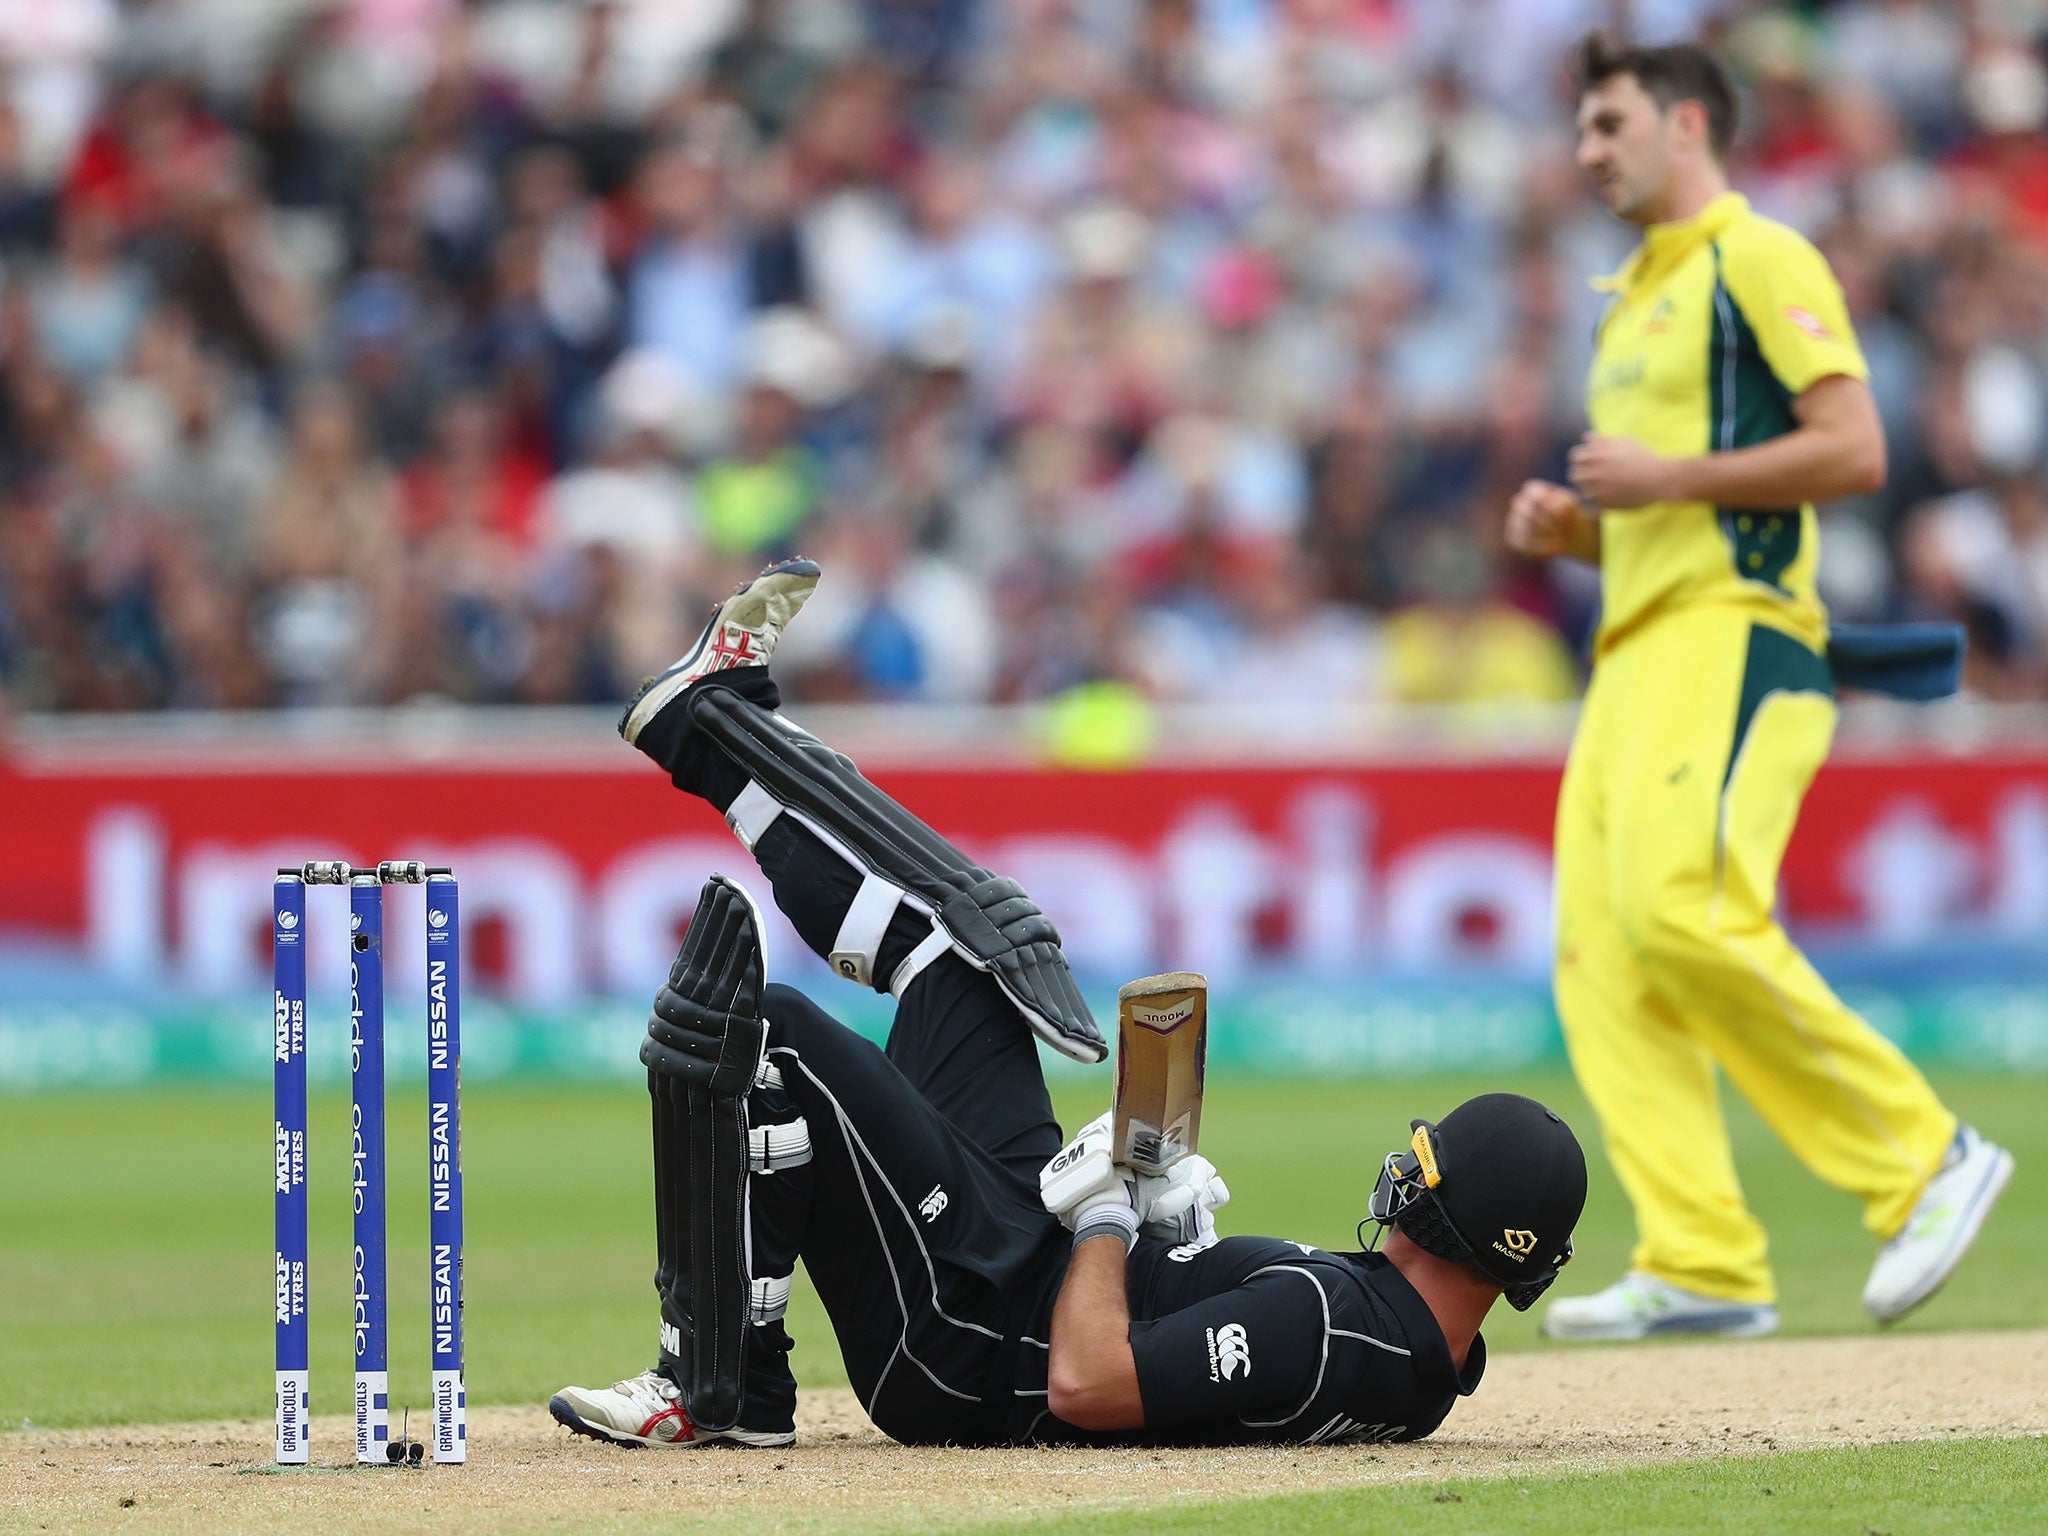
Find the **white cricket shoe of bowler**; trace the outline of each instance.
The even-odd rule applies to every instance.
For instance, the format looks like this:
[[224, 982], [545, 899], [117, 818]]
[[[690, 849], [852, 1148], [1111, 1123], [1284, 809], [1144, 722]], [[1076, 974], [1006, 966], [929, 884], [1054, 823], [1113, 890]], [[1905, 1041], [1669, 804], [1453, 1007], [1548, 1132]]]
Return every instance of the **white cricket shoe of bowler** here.
[[2015, 1169], [2013, 1155], [1966, 1125], [1960, 1127], [1943, 1163], [1923, 1191], [1904, 1227], [1880, 1249], [1862, 1296], [1864, 1306], [1879, 1322], [1892, 1323], [1933, 1295], [1968, 1251]]
[[1644, 1272], [1630, 1271], [1614, 1284], [1594, 1294], [1560, 1299], [1551, 1305], [1543, 1320], [1541, 1332], [1549, 1338], [1574, 1341], [1619, 1341], [1682, 1335], [1706, 1335], [1736, 1338], [1760, 1337], [1774, 1333], [1778, 1326], [1777, 1308], [1769, 1304], [1749, 1303], [1703, 1295], [1678, 1287]]
[[783, 630], [808, 600], [822, 574], [820, 565], [808, 559], [792, 558], [769, 566], [720, 604], [691, 648], [668, 669], [647, 681], [633, 698], [619, 724], [619, 732], [629, 744], [636, 744], [645, 724], [694, 683], [717, 672], [741, 666], [767, 665]]
[[784, 1447], [795, 1443], [793, 1431], [763, 1432], [737, 1428], [721, 1431], [703, 1431], [689, 1421], [677, 1385], [659, 1370], [651, 1370], [602, 1390], [568, 1386], [551, 1397], [548, 1408], [555, 1420], [578, 1434], [610, 1443], [635, 1447], [730, 1445], [754, 1447]]

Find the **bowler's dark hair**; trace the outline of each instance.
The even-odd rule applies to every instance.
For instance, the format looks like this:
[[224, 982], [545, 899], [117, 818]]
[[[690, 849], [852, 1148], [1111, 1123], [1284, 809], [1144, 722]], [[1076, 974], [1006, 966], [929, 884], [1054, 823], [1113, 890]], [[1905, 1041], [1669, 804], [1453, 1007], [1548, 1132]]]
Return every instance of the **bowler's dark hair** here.
[[1588, 33], [1578, 46], [1574, 72], [1579, 96], [1615, 76], [1628, 75], [1665, 111], [1682, 101], [1698, 101], [1706, 114], [1709, 145], [1717, 159], [1725, 159], [1733, 142], [1737, 117], [1736, 98], [1726, 71], [1707, 49], [1695, 43], [1649, 46], [1622, 44], [1602, 29]]

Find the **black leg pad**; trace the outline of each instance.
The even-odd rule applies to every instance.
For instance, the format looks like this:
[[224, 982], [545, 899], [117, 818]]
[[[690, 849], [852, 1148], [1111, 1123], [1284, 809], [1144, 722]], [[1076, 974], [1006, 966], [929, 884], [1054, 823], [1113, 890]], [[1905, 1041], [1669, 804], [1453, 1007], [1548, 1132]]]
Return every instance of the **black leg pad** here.
[[657, 1201], [658, 1282], [665, 1282], [672, 1302], [686, 1298], [691, 1327], [681, 1332], [679, 1375], [691, 1421], [710, 1431], [731, 1428], [739, 1421], [750, 1321], [746, 1234], [749, 1166], [747, 1100], [762, 1062], [766, 1030], [760, 1007], [765, 978], [758, 911], [744, 889], [721, 875], [708, 882], [668, 981], [658, 996], [641, 1051], [653, 1102]]

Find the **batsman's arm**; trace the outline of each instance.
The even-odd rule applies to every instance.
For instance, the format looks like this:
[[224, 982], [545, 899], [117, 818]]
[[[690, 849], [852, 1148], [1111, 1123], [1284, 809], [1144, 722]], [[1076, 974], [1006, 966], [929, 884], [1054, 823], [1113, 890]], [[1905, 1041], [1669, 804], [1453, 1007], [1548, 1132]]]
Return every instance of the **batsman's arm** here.
[[1127, 1252], [1124, 1241], [1112, 1233], [1080, 1241], [1073, 1253], [1053, 1311], [1048, 1370], [1048, 1408], [1058, 1418], [1081, 1429], [1106, 1431], [1143, 1428], [1144, 1412], [1135, 1359], [1129, 1338], [1130, 1318], [1126, 1288]]

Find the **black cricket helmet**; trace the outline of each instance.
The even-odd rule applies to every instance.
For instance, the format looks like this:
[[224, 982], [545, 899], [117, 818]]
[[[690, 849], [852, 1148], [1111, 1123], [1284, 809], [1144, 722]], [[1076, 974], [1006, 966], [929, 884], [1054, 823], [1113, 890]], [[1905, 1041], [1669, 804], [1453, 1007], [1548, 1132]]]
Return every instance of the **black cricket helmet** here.
[[1527, 1311], [1573, 1255], [1571, 1233], [1583, 1209], [1588, 1184], [1584, 1154], [1564, 1120], [1537, 1101], [1515, 1094], [1493, 1093], [1467, 1100], [1436, 1124], [1415, 1119], [1409, 1149], [1388, 1153], [1370, 1201], [1370, 1220], [1396, 1228], [1426, 1251], [1445, 1259], [1470, 1263], [1501, 1287], [1512, 1307]]

